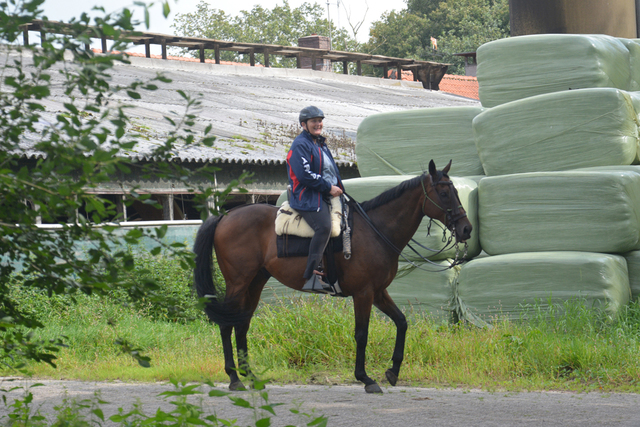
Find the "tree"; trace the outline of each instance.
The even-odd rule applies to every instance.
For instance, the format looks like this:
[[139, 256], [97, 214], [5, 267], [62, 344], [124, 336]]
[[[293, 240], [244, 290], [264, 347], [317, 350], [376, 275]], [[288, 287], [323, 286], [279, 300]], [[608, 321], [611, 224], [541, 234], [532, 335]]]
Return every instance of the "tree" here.
[[425, 18], [408, 12], [405, 10], [400, 12], [392, 11], [383, 15], [381, 21], [374, 22], [370, 30], [370, 38], [366, 46], [367, 53], [403, 58], [422, 59], [424, 51], [429, 45], [423, 45], [424, 41], [423, 33], [428, 21]]
[[[324, 11], [321, 6], [316, 3], [312, 5], [305, 2], [301, 6], [292, 9], [286, 0], [282, 6], [278, 5], [271, 10], [265, 8], [259, 5], [254, 6], [251, 11], [241, 11], [239, 16], [233, 17], [227, 14], [222, 10], [211, 8], [207, 2], [201, 0], [194, 13], [178, 14], [172, 26], [178, 35], [184, 35], [229, 41], [250, 43], [273, 44], [285, 46], [297, 46], [299, 38], [315, 34], [332, 36], [333, 49], [348, 50], [355, 45], [355, 40], [350, 37], [344, 29], [337, 29], [331, 24], [331, 29], [328, 21], [324, 18]], [[244, 55], [231, 51], [221, 52], [221, 60], [249, 63], [248, 55]], [[274, 61], [270, 61], [271, 66], [278, 67], [295, 67], [296, 61], [291, 58], [278, 58]], [[256, 58], [256, 63], [261, 63], [262, 59], [259, 54]], [[208, 52], [208, 57], [213, 59], [213, 52]]]
[[[383, 55], [404, 57], [432, 61], [452, 63], [448, 73], [464, 73], [464, 60], [452, 54], [474, 51], [484, 43], [509, 36], [509, 11], [508, 0], [407, 0], [408, 9], [383, 15], [381, 20], [373, 23], [370, 38], [366, 45], [367, 52]], [[437, 40], [437, 50], [432, 48], [431, 37]]]
[[[151, 164], [138, 163], [123, 155], [125, 151], [135, 149], [138, 137], [127, 115], [127, 105], [116, 100], [120, 98], [141, 99], [147, 92], [158, 90], [171, 81], [160, 75], [151, 81], [135, 81], [123, 86], [111, 81], [110, 71], [118, 63], [128, 63], [125, 53], [97, 55], [83, 46], [101, 33], [114, 38], [114, 51], [123, 51], [128, 46], [126, 35], [136, 24], [129, 9], [97, 19], [91, 27], [88, 15], [71, 20], [64, 36], [55, 36], [51, 31], [40, 47], [18, 45], [23, 25], [41, 16], [39, 7], [45, 0], [21, 0], [6, 2], [0, 1], [0, 257], [0, 335], [2, 339], [0, 361], [16, 368], [24, 358], [54, 364], [56, 348], [64, 344], [63, 338], [47, 343], [33, 341], [30, 331], [42, 325], [18, 309], [9, 292], [9, 284], [16, 278], [26, 286], [48, 294], [105, 293], [115, 289], [125, 290], [129, 296], [172, 305], [155, 296], [153, 283], [136, 284], [130, 275], [134, 266], [132, 253], [122, 249], [122, 238], [115, 234], [116, 226], [103, 224], [108, 220], [120, 220], [115, 205], [91, 192], [92, 188], [113, 180], [114, 175], [137, 169], [144, 178], [188, 180], [197, 175], [214, 180], [215, 169], [210, 167], [192, 171], [171, 160], [175, 149], [196, 144], [212, 145], [215, 139], [208, 130], [196, 131], [194, 127], [199, 100], [183, 92], [184, 114], [164, 118], [175, 126], [164, 142], [150, 153], [157, 161]], [[194, 188], [203, 215], [207, 215], [206, 200], [213, 197], [224, 197], [232, 188], [217, 192], [210, 188]], [[191, 251], [182, 244], [164, 248], [179, 258], [184, 268], [192, 267]], [[63, 89], [63, 111], [57, 111], [51, 107], [53, 81]], [[148, 362], [133, 345], [122, 340], [119, 346], [145, 366]], [[145, 233], [139, 229], [132, 229], [123, 236], [126, 244], [135, 245]], [[127, 195], [128, 204], [136, 200], [154, 204], [151, 198], [134, 188]], [[90, 248], [79, 257], [76, 253], [78, 241], [91, 242]], [[37, 226], [40, 219], [50, 223], [59, 223], [59, 229], [46, 230]], [[167, 228], [161, 228], [147, 234], [161, 240]], [[25, 162], [22, 153], [38, 153], [38, 160]]]
[[431, 13], [437, 9], [442, 0], [406, 0], [408, 13], [424, 17], [428, 17]]
[[456, 60], [450, 54], [474, 51], [481, 45], [487, 42], [509, 36], [509, 7], [508, 0], [447, 0], [441, 3], [431, 15], [429, 19], [432, 31], [437, 34], [439, 48], [446, 52], [445, 60], [449, 62]]

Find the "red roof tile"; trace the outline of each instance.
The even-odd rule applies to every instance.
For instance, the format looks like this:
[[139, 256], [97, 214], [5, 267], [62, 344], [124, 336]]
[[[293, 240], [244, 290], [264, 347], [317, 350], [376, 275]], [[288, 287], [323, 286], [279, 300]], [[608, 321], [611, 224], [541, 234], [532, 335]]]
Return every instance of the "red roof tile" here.
[[[440, 91], [457, 95], [473, 99], [479, 100], [478, 90], [479, 86], [476, 77], [469, 76], [453, 75], [445, 74], [440, 83], [439, 84]], [[413, 73], [409, 70], [402, 70], [402, 80], [413, 81]], [[389, 78], [395, 79], [396, 74], [396, 70], [389, 70], [388, 73]]]
[[456, 75], [445, 75], [439, 85], [440, 91], [450, 93], [469, 98], [479, 100], [479, 92], [478, 94], [479, 87], [477, 77]]

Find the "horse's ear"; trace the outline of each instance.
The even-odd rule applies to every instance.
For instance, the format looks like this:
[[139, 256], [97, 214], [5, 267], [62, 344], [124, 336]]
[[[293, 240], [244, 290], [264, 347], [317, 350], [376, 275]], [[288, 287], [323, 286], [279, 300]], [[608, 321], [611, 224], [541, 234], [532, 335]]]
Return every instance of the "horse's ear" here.
[[450, 169], [452, 162], [452, 160], [450, 160], [446, 167], [443, 168], [442, 172], [446, 175], [448, 175], [448, 173]]
[[433, 158], [431, 161], [430, 159], [428, 170], [429, 170], [429, 174], [433, 177], [437, 177], [437, 171], [435, 163], [434, 164]]

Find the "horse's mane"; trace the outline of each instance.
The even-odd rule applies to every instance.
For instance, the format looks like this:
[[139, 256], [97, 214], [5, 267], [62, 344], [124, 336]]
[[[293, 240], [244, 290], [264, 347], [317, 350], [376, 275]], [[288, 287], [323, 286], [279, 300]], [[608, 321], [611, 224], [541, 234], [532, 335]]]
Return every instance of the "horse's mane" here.
[[364, 211], [369, 211], [386, 204], [398, 198], [406, 191], [414, 188], [419, 185], [425, 174], [424, 172], [422, 175], [409, 179], [390, 189], [385, 191], [374, 198], [364, 202], [361, 205]]

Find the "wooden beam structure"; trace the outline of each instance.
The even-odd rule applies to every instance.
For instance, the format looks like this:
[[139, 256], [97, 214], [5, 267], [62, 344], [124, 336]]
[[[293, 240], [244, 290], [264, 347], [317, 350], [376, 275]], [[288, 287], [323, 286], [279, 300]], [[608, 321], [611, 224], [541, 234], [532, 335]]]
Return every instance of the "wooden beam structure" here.
[[[425, 88], [437, 90], [439, 82], [450, 64], [402, 58], [398, 58], [355, 52], [349, 52], [303, 47], [237, 42], [194, 37], [178, 36], [146, 32], [125, 32], [122, 37], [135, 45], [145, 45], [145, 57], [150, 58], [150, 45], [160, 45], [162, 50], [162, 59], [167, 59], [167, 46], [181, 47], [199, 51], [200, 62], [205, 62], [206, 50], [214, 51], [214, 64], [221, 64], [220, 51], [234, 51], [238, 53], [250, 55], [250, 66], [255, 66], [255, 53], [264, 54], [264, 66], [269, 68], [271, 55], [292, 58], [296, 58], [296, 66], [301, 69], [303, 57], [311, 58], [312, 69], [316, 70], [316, 60], [325, 60], [342, 63], [344, 75], [349, 73], [349, 63], [356, 63], [356, 75], [362, 75], [362, 64], [368, 64], [383, 69], [385, 80], [389, 69], [396, 69], [396, 78], [400, 80], [402, 76], [402, 70], [412, 70], [415, 80], [420, 80]], [[47, 33], [62, 34], [70, 34], [71, 25], [55, 21], [35, 20], [23, 26], [23, 38], [25, 46], [29, 44], [29, 31], [39, 31], [41, 35], [41, 40], [44, 41]], [[103, 34], [99, 27], [87, 27], [87, 35], [93, 38], [100, 38], [102, 42], [102, 52], [107, 53], [107, 40], [114, 37]]]

